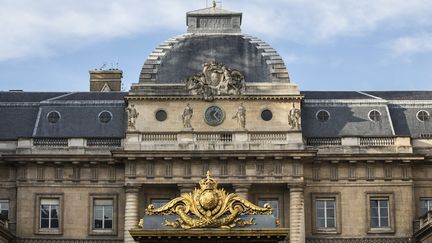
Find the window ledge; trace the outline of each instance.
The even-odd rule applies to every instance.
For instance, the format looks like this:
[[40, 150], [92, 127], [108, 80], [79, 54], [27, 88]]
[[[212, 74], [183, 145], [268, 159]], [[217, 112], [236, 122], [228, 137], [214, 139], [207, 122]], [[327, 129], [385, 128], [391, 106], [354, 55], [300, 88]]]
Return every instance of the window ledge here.
[[394, 229], [390, 228], [370, 228], [368, 231], [369, 234], [391, 234], [395, 233]]

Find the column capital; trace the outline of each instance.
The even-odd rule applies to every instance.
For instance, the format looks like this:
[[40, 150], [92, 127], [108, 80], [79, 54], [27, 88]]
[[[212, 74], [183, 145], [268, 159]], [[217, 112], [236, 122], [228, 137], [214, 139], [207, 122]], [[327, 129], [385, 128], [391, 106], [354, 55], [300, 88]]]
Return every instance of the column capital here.
[[140, 188], [141, 188], [141, 185], [133, 184], [127, 184], [123, 187], [125, 188], [125, 192], [128, 193], [138, 193]]
[[297, 182], [293, 183], [288, 183], [287, 186], [290, 191], [304, 191], [305, 186], [306, 186], [304, 182]]
[[251, 188], [252, 184], [250, 183], [233, 183], [232, 185], [235, 190], [241, 189], [245, 189], [247, 190]]

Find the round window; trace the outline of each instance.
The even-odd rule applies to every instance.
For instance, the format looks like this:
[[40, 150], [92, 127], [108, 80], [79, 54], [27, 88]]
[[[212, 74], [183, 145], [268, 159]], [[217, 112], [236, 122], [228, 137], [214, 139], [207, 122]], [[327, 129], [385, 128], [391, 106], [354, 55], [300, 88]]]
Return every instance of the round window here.
[[157, 120], [161, 122], [166, 120], [167, 119], [167, 115], [166, 111], [162, 110], [158, 110], [155, 114], [156, 121]]
[[59, 112], [57, 111], [52, 111], [50, 112], [49, 112], [47, 116], [48, 122], [53, 124], [58, 122], [60, 120], [60, 116], [61, 117]]
[[263, 110], [261, 114], [261, 118], [265, 121], [270, 121], [272, 119], [273, 115], [271, 111], [267, 109]]
[[99, 115], [99, 121], [102, 123], [106, 123], [110, 122], [112, 118], [112, 114], [108, 111], [102, 111]]
[[381, 121], [381, 113], [379, 111], [375, 110], [372, 110], [370, 111], [368, 116], [371, 121], [377, 122]]
[[424, 122], [428, 120], [429, 120], [430, 116], [430, 114], [426, 111], [424, 110], [420, 110], [417, 114], [417, 119], [420, 121]]
[[324, 110], [321, 110], [317, 112], [316, 115], [317, 120], [321, 122], [327, 122], [330, 118], [330, 113], [328, 111]]

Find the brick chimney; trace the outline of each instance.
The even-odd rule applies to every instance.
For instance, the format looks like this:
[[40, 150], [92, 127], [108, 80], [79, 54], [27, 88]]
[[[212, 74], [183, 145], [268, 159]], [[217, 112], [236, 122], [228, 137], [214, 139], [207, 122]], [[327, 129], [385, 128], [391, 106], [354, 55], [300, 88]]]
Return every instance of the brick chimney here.
[[91, 70], [89, 71], [90, 77], [90, 91], [99, 92], [121, 91], [121, 82], [123, 72], [119, 69], [109, 69], [105, 70], [101, 69], [94, 69], [96, 70]]

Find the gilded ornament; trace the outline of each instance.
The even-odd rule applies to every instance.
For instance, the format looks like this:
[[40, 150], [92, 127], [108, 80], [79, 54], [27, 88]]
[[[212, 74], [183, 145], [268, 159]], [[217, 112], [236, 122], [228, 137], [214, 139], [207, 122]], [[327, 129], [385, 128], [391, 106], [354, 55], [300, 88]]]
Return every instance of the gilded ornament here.
[[179, 217], [174, 221], [170, 221], [166, 219], [163, 225], [175, 228], [191, 229], [196, 228], [225, 228], [242, 227], [254, 224], [253, 217], [247, 220], [240, 218], [239, 215], [254, 215], [261, 214], [270, 215], [273, 209], [267, 204], [262, 207], [257, 206], [233, 193], [229, 194], [223, 189], [217, 188], [218, 184], [207, 171], [207, 177], [199, 182], [201, 188], [197, 188], [191, 193], [184, 193], [179, 197], [172, 200], [165, 205], [157, 209], [151, 204], [147, 207], [146, 215], [178, 215]]

